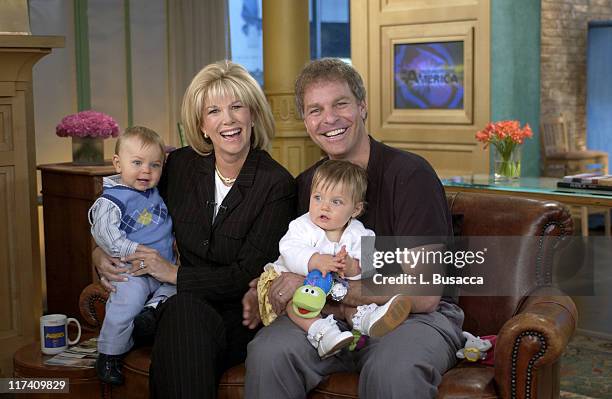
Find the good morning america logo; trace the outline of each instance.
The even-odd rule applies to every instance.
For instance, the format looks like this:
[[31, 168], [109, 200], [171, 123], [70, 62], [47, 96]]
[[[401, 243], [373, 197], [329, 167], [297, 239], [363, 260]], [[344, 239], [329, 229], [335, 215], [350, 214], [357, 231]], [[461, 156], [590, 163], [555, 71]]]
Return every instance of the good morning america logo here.
[[444, 70], [437, 70], [411, 70], [400, 73], [400, 78], [409, 85], [414, 86], [437, 85], [459, 84], [459, 78], [455, 73]]
[[459, 109], [463, 107], [464, 89], [463, 41], [451, 42], [402, 44], [395, 45], [394, 71], [395, 91], [395, 107], [401, 109]]

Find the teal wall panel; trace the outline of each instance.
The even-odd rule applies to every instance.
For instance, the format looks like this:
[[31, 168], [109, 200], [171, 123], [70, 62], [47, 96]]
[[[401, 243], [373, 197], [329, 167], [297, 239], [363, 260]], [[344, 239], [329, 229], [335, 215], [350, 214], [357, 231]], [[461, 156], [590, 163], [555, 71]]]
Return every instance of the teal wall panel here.
[[522, 153], [522, 176], [539, 176], [539, 143], [540, 95], [540, 48], [541, 4], [540, 0], [491, 0], [491, 121], [511, 119], [521, 120], [521, 124], [528, 123], [534, 132], [534, 137], [523, 144]]

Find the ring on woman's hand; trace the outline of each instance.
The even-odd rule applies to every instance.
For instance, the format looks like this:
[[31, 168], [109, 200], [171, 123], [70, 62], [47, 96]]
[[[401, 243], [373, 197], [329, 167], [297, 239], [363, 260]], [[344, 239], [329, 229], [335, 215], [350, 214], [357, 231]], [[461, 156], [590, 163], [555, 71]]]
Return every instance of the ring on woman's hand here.
[[144, 260], [141, 260], [139, 265], [139, 269], [141, 269], [145, 268], [145, 265]]
[[283, 295], [283, 293], [279, 291], [278, 295], [281, 296]]

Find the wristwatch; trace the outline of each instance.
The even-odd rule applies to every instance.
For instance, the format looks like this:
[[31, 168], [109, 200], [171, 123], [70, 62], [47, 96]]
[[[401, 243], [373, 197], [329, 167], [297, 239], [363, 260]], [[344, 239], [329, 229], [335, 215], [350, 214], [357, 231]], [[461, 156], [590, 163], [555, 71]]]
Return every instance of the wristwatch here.
[[330, 292], [331, 298], [335, 301], [339, 302], [343, 300], [346, 296], [348, 292], [348, 281], [340, 278], [341, 277], [334, 276], [334, 282]]

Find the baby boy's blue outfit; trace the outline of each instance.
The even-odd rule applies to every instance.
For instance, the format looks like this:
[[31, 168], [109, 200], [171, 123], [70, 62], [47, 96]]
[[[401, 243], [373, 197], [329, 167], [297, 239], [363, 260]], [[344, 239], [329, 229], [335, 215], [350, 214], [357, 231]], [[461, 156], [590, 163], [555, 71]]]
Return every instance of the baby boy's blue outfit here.
[[[123, 257], [134, 253], [138, 243], [155, 249], [165, 258], [174, 264], [172, 221], [165, 204], [156, 188], [140, 191], [119, 183], [120, 179], [118, 175], [104, 179], [104, 191], [91, 208], [89, 212], [92, 233], [98, 245], [112, 257]], [[109, 355], [120, 355], [130, 350], [133, 345], [132, 335], [134, 318], [140, 313], [145, 304], [156, 304], [176, 294], [176, 286], [168, 283], [161, 283], [150, 275], [136, 276], [127, 275], [128, 281], [115, 283], [116, 291], [111, 293], [106, 305], [106, 314], [98, 341], [98, 352]]]

